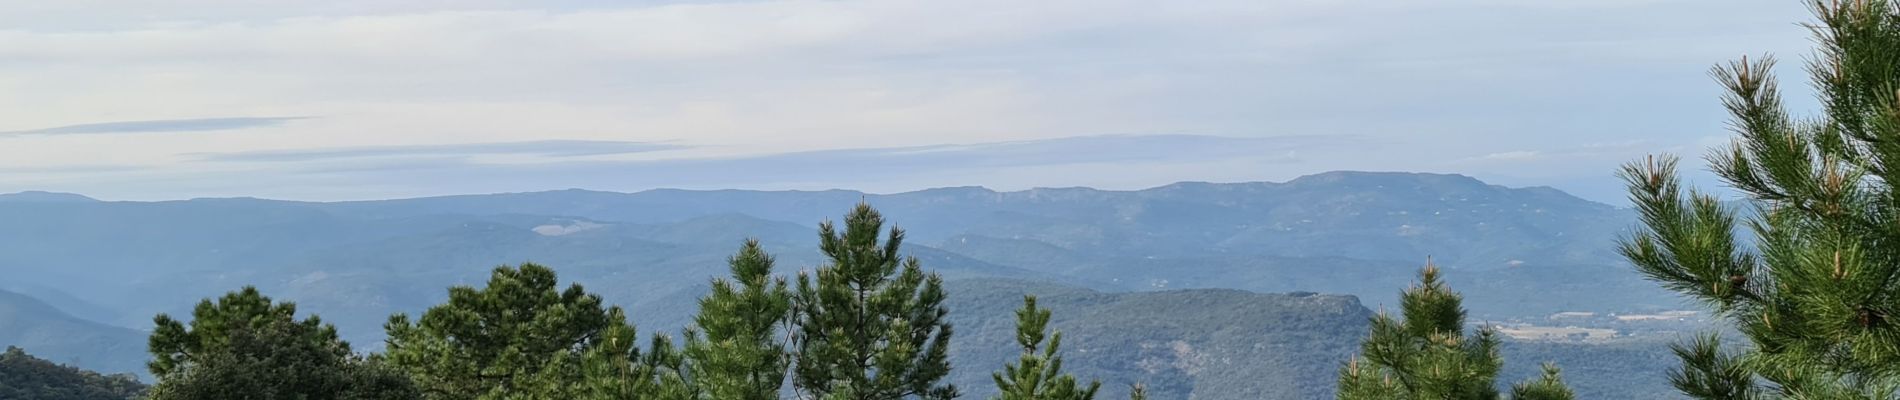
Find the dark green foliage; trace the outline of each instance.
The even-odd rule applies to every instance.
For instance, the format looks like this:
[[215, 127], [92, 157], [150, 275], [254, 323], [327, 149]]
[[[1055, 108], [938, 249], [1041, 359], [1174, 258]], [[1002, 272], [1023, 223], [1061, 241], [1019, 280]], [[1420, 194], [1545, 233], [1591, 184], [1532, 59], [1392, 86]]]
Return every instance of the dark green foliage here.
[[461, 286], [450, 288], [448, 302], [430, 309], [414, 324], [404, 313], [392, 316], [386, 326], [388, 333], [388, 362], [410, 374], [429, 399], [511, 398], [527, 392], [566, 398], [577, 396], [582, 379], [580, 357], [613, 337], [604, 334], [610, 329], [624, 329], [627, 341], [632, 339], [623, 314], [617, 307], [606, 308], [598, 296], [590, 294], [577, 284], [559, 292], [555, 272], [538, 264], [523, 264], [517, 268], [496, 267], [484, 289]]
[[995, 399], [1006, 400], [1092, 400], [1101, 384], [1098, 380], [1085, 386], [1079, 383], [1073, 375], [1062, 373], [1062, 358], [1059, 354], [1062, 336], [1060, 332], [1049, 332], [1047, 325], [1053, 313], [1049, 310], [1036, 307], [1036, 296], [1024, 296], [1024, 307], [1017, 311], [1017, 326], [1016, 339], [1022, 350], [1022, 356], [1016, 363], [1005, 366], [1005, 370], [992, 375], [1000, 393]]
[[710, 293], [700, 301], [700, 311], [694, 321], [694, 329], [688, 332], [685, 353], [693, 385], [708, 398], [720, 400], [778, 400], [788, 367], [789, 356], [781, 339], [791, 307], [792, 296], [784, 279], [771, 276], [774, 260], [755, 240], [746, 240], [740, 252], [728, 259], [732, 278], [715, 280]]
[[1733, 354], [1722, 351], [1719, 336], [1707, 335], [1688, 343], [1671, 346], [1674, 352], [1682, 363], [1682, 367], [1669, 373], [1670, 382], [1681, 392], [1697, 399], [1757, 399], [1761, 391], [1755, 384], [1753, 373], [1744, 363]]
[[326, 400], [403, 400], [419, 398], [421, 394], [406, 375], [382, 364], [353, 355], [342, 341], [309, 341], [319, 328], [289, 320], [276, 320], [259, 326], [239, 325], [228, 329], [221, 345], [208, 352], [196, 354], [192, 362], [165, 375], [152, 390], [151, 400], [275, 399]]
[[1500, 341], [1492, 330], [1482, 328], [1474, 335], [1466, 337], [1461, 296], [1440, 283], [1437, 267], [1428, 265], [1420, 274], [1420, 284], [1406, 291], [1401, 300], [1403, 322], [1384, 312], [1372, 319], [1371, 333], [1362, 346], [1361, 355], [1350, 362], [1340, 373], [1339, 399], [1447, 399], [1470, 400], [1499, 398], [1494, 378], [1503, 365], [1497, 349]]
[[334, 327], [321, 322], [320, 318], [311, 316], [301, 321], [295, 319], [296, 305], [289, 302], [275, 303], [255, 288], [247, 286], [239, 291], [228, 293], [214, 302], [210, 299], [203, 299], [193, 311], [189, 326], [161, 313], [154, 318], [156, 326], [149, 339], [149, 350], [154, 358], [149, 364], [150, 371], [156, 376], [167, 376], [200, 361], [197, 357], [210, 354], [226, 354], [234, 331], [242, 329], [256, 329], [282, 323], [292, 323], [306, 326], [294, 332], [303, 335], [302, 340], [318, 346], [340, 345], [345, 353], [349, 348], [338, 337]]
[[1575, 395], [1565, 383], [1562, 378], [1560, 369], [1553, 364], [1545, 363], [1543, 367], [1543, 374], [1534, 380], [1514, 384], [1511, 393], [1511, 398], [1522, 400], [1575, 400]]
[[689, 400], [699, 398], [700, 392], [686, 381], [683, 368], [684, 358], [665, 335], [655, 335], [648, 351], [643, 354], [637, 346], [637, 335], [630, 324], [614, 324], [602, 332], [604, 339], [600, 345], [588, 350], [578, 360], [582, 380], [568, 397], [560, 397], [556, 395], [561, 385], [570, 383], [561, 381], [568, 374], [542, 374], [549, 382], [543, 383], [545, 396], [527, 396], [522, 398], [576, 398], [594, 400], [644, 399], [653, 400]]
[[[1773, 59], [1742, 60], [1715, 69], [1714, 74], [1729, 91], [1723, 100], [1737, 135], [1731, 147], [1713, 152], [1709, 159], [1714, 172], [1745, 196], [1756, 212], [1742, 218], [1712, 195], [1683, 190], [1675, 173], [1676, 160], [1665, 157], [1628, 165], [1623, 172], [1644, 228], [1621, 243], [1620, 251], [1642, 272], [1665, 287], [1710, 305], [1751, 343], [1730, 353], [1708, 338], [1677, 349], [1684, 366], [1672, 376], [1684, 393], [1704, 399], [1773, 398], [1828, 399], [1892, 399], [1900, 387], [1900, 277], [1900, 226], [1895, 223], [1900, 211], [1900, 144], [1900, 18], [1900, 6], [1889, 0], [1811, 1], [1818, 22], [1812, 25], [1819, 47], [1809, 67], [1824, 110], [1817, 119], [1796, 121], [1783, 106], [1772, 71]], [[1740, 218], [1757, 238], [1751, 249], [1736, 238]]]
[[948, 349], [953, 330], [945, 318], [949, 312], [942, 304], [946, 296], [940, 276], [924, 273], [917, 259], [899, 255], [904, 231], [893, 227], [884, 243], [879, 242], [885, 220], [868, 205], [860, 203], [845, 219], [842, 233], [827, 221], [821, 225], [820, 250], [831, 260], [812, 274], [800, 274], [796, 293], [796, 365], [795, 386], [812, 397], [829, 400], [951, 399], [959, 394], [954, 386], [942, 382], [949, 373]]
[[138, 398], [146, 387], [128, 375], [105, 375], [69, 366], [64, 366], [34, 357], [15, 347], [9, 346], [0, 356], [0, 399], [71, 400], [124, 400]]
[[[1461, 295], [1449, 289], [1440, 279], [1437, 267], [1429, 264], [1420, 271], [1420, 284], [1405, 291], [1401, 298], [1403, 322], [1383, 313], [1372, 318], [1370, 334], [1363, 343], [1360, 356], [1350, 361], [1340, 372], [1338, 398], [1342, 400], [1421, 399], [1490, 400], [1503, 398], [1496, 388], [1496, 377], [1502, 368], [1503, 360], [1499, 353], [1500, 340], [1489, 327], [1481, 327], [1475, 334], [1467, 335]], [[1511, 398], [1523, 400], [1538, 399], [1566, 400], [1572, 397], [1570, 390], [1563, 384], [1556, 368], [1547, 364], [1543, 377], [1515, 385]]]

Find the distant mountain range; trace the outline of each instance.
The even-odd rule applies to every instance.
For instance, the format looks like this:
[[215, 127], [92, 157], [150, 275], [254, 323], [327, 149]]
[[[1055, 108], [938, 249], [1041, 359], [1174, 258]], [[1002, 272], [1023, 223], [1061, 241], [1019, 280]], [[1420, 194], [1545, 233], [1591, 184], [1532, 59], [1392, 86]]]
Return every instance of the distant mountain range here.
[[[1475, 318], [1508, 318], [1571, 310], [1636, 311], [1678, 307], [1676, 299], [1630, 272], [1612, 251], [1613, 238], [1635, 224], [1631, 211], [1577, 198], [1550, 188], [1504, 188], [1459, 175], [1333, 171], [1280, 183], [1183, 183], [1135, 191], [1058, 188], [1003, 192], [965, 186], [886, 195], [846, 191], [655, 190], [635, 193], [564, 191], [325, 203], [236, 198], [151, 202], [114, 202], [56, 193], [0, 194], [0, 269], [11, 277], [0, 288], [27, 293], [60, 311], [105, 323], [88, 329], [146, 328], [154, 313], [186, 314], [196, 301], [250, 284], [334, 322], [361, 349], [379, 348], [382, 323], [391, 312], [417, 312], [444, 299], [447, 285], [480, 283], [494, 265], [536, 261], [630, 309], [643, 330], [673, 331], [684, 325], [708, 279], [725, 272], [723, 261], [747, 237], [759, 238], [777, 255], [784, 274], [818, 265], [816, 222], [837, 218], [859, 201], [871, 203], [910, 235], [905, 249], [967, 291], [999, 290], [1000, 282], [1035, 282], [1040, 287], [1099, 292], [1067, 303], [1078, 309], [1113, 308], [1119, 292], [1200, 289], [1352, 294], [1372, 309], [1391, 304], [1428, 257], [1451, 269], [1453, 287], [1465, 292]], [[1345, 333], [1363, 331], [1363, 313], [1336, 310], [1334, 317], [1362, 322], [1319, 329], [1338, 341], [1305, 350], [1298, 365], [1308, 366], [1351, 349]], [[78, 355], [47, 347], [0, 331], [0, 345], [19, 342], [31, 352], [60, 362]], [[1007, 318], [1008, 301], [964, 306], [998, 315], [969, 315], [953, 307], [958, 318]], [[1125, 341], [1156, 332], [1100, 330], [1103, 341]], [[124, 363], [95, 363], [79, 356], [80, 364], [117, 373]], [[1266, 297], [1206, 291], [1209, 299]], [[128, 346], [142, 350], [142, 337]]]
[[886, 195], [846, 191], [707, 191], [655, 190], [629, 194], [572, 190], [565, 191], [316, 204], [321, 208], [347, 215], [384, 218], [448, 213], [478, 215], [510, 214], [564, 216], [629, 223], [675, 222], [701, 216], [734, 213], [807, 225], [840, 214], [845, 206], [862, 200], [876, 205], [923, 240], [939, 242], [960, 235], [1036, 240], [1072, 250], [1110, 255], [1177, 256], [1213, 253], [1294, 256], [1341, 256], [1420, 263], [1428, 254], [1453, 267], [1496, 268], [1522, 263], [1546, 265], [1609, 263], [1615, 260], [1607, 245], [1614, 233], [1633, 223], [1628, 212], [1545, 188], [1505, 188], [1460, 175], [1401, 173], [1333, 172], [1303, 177], [1284, 183], [1181, 183], [1139, 191], [1109, 191], [1081, 188], [1051, 188], [1002, 193], [977, 187], [944, 188]]
[[76, 194], [47, 192], [41, 191], [27, 191], [7, 194], [0, 194], [0, 202], [95, 202], [98, 200], [85, 196]]

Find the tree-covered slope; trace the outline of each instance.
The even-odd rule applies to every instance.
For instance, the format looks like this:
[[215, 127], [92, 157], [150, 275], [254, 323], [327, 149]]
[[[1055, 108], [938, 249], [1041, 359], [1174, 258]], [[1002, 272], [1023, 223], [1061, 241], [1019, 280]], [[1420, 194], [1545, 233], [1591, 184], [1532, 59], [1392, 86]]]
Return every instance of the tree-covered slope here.
[[[1038, 241], [1026, 239], [1007, 239], [965, 234], [945, 241], [943, 249], [977, 259], [1003, 265], [1042, 266], [1066, 275], [1092, 277], [1133, 290], [1227, 288], [1264, 292], [1310, 292], [1351, 294], [1359, 297], [1370, 307], [1397, 304], [1397, 292], [1407, 286], [1410, 274], [1422, 260], [1373, 260], [1352, 258], [1350, 254], [1305, 257], [1211, 253], [1195, 255], [1131, 257], [1077, 251]], [[1629, 311], [1679, 309], [1681, 302], [1630, 271], [1604, 266], [1528, 264], [1507, 268], [1464, 270], [1447, 278], [1454, 286], [1467, 289], [1468, 306], [1475, 316], [1488, 318], [1537, 317], [1560, 311], [1581, 310]]]
[[1014, 346], [1014, 310], [1026, 294], [1036, 294], [1041, 306], [1054, 311], [1050, 328], [1063, 332], [1064, 370], [1086, 379], [1102, 379], [1104, 398], [1124, 398], [1129, 384], [1144, 383], [1152, 399], [1330, 398], [1332, 368], [1354, 350], [1371, 313], [1350, 296], [1299, 294], [1264, 294], [1230, 290], [1198, 290], [1114, 293], [1010, 280], [981, 279], [950, 282], [952, 321], [957, 324], [953, 379], [975, 399], [995, 392], [988, 373], [1018, 356], [1019, 348]]
[[7, 347], [4, 353], [0, 353], [0, 399], [65, 400], [122, 400], [139, 398], [146, 388], [130, 375], [106, 375], [37, 358], [16, 347]]
[[[995, 392], [989, 373], [1019, 355], [1013, 343], [1014, 309], [1026, 293], [1038, 296], [1039, 306], [1054, 311], [1049, 328], [1063, 332], [1064, 370], [1081, 378], [1103, 380], [1103, 398], [1125, 398], [1129, 384], [1144, 383], [1152, 399], [1332, 399], [1336, 373], [1366, 335], [1372, 311], [1350, 296], [1303, 293], [1282, 294], [1210, 289], [1112, 293], [1059, 285], [1002, 279], [974, 279], [949, 282], [951, 316], [958, 329], [953, 354], [955, 382], [975, 399]], [[1501, 350], [1507, 366], [1500, 376], [1500, 382], [1518, 382], [1539, 373], [1540, 364], [1552, 361], [1563, 367], [1565, 377], [1583, 399], [1680, 399], [1670, 388], [1664, 371], [1676, 364], [1664, 338], [1598, 343], [1506, 342]]]
[[[71, 196], [23, 195], [0, 204], [0, 268], [11, 272], [6, 288], [59, 288], [39, 300], [107, 319], [108, 324], [143, 329], [157, 312], [180, 314], [199, 299], [249, 284], [285, 297], [339, 325], [351, 341], [374, 350], [384, 317], [393, 312], [416, 312], [443, 299], [442, 287], [477, 282], [492, 266], [532, 261], [560, 268], [563, 278], [594, 287], [612, 303], [626, 305], [644, 331], [677, 331], [711, 278], [723, 275], [724, 258], [746, 237], [758, 238], [787, 274], [820, 265], [815, 225], [858, 201], [869, 201], [910, 234], [905, 250], [948, 278], [1013, 278], [1114, 291], [1219, 288], [1267, 292], [1319, 292], [1357, 295], [1375, 309], [1404, 287], [1410, 270], [1429, 255], [1457, 268], [1451, 283], [1469, 291], [1474, 317], [1518, 317], [1585, 308], [1607, 311], [1646, 310], [1675, 307], [1674, 300], [1604, 257], [1616, 232], [1627, 226], [1628, 212], [1541, 188], [1505, 188], [1454, 175], [1340, 172], [1275, 183], [1185, 183], [1132, 192], [1072, 188], [1000, 192], [971, 187], [876, 195], [847, 191], [798, 192], [657, 190], [630, 194], [578, 191], [462, 196], [364, 202], [316, 203], [251, 199], [205, 199], [158, 202], [106, 202]], [[95, 358], [80, 357], [80, 366], [115, 371]], [[23, 329], [0, 325], [1, 336]]]

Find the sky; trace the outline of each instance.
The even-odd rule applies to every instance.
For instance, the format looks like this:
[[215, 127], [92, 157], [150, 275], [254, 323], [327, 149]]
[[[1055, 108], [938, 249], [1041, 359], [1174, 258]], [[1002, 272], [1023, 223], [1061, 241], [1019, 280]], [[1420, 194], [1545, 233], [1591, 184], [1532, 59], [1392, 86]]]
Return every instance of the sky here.
[[1695, 169], [1706, 149], [1729, 140], [1710, 66], [1742, 56], [1774, 55], [1797, 116], [1814, 113], [1802, 68], [1810, 45], [1803, 2], [1792, 0], [1255, 0], [1131, 1], [1122, 0], [792, 1], [229, 0], [53, 1], [3, 0], [0, 8], [0, 109], [0, 192], [31, 190], [74, 192], [111, 200], [253, 197], [305, 200], [347, 200], [580, 188], [628, 192], [654, 188], [845, 189], [893, 192], [945, 186], [1145, 188], [1180, 181], [1279, 181], [1335, 169], [1459, 173], [1510, 186], [1550, 185], [1598, 201], [1622, 203], [1615, 167], [1648, 154], [1679, 154]]

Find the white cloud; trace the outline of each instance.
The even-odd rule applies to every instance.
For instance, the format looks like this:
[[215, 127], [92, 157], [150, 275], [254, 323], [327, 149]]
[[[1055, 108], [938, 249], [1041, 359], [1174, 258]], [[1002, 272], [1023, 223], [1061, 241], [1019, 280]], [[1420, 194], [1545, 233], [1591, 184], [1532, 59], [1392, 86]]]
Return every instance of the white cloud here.
[[[180, 154], [560, 140], [661, 142], [693, 146], [680, 157], [724, 157], [828, 149], [1030, 140], [1095, 134], [1352, 135], [1399, 150], [1303, 155], [1302, 169], [1467, 169], [1432, 153], [1491, 154], [1640, 139], [1682, 144], [1720, 130], [1720, 114], [1702, 70], [1732, 55], [1802, 48], [1801, 7], [1786, 1], [1492, 0], [1344, 2], [1315, 0], [1162, 2], [1126, 0], [970, 1], [871, 0], [623, 3], [604, 1], [307, 1], [165, 0], [134, 6], [113, 2], [76, 0], [68, 2], [10, 1], [0, 24], [1, 80], [0, 132], [106, 122], [298, 115], [324, 117], [260, 129], [143, 136], [0, 138], [0, 167], [130, 165], [186, 180], [207, 168]], [[1212, 176], [1286, 178], [1290, 171], [1221, 171], [1183, 167], [1164, 169], [1186, 181]], [[1075, 182], [1113, 181], [1113, 176], [1077, 176]]]
[[1506, 161], [1531, 160], [1539, 158], [1541, 152], [1533, 151], [1527, 151], [1522, 150], [1518, 151], [1512, 151], [1492, 153], [1476, 157], [1479, 160], [1499, 160]]

